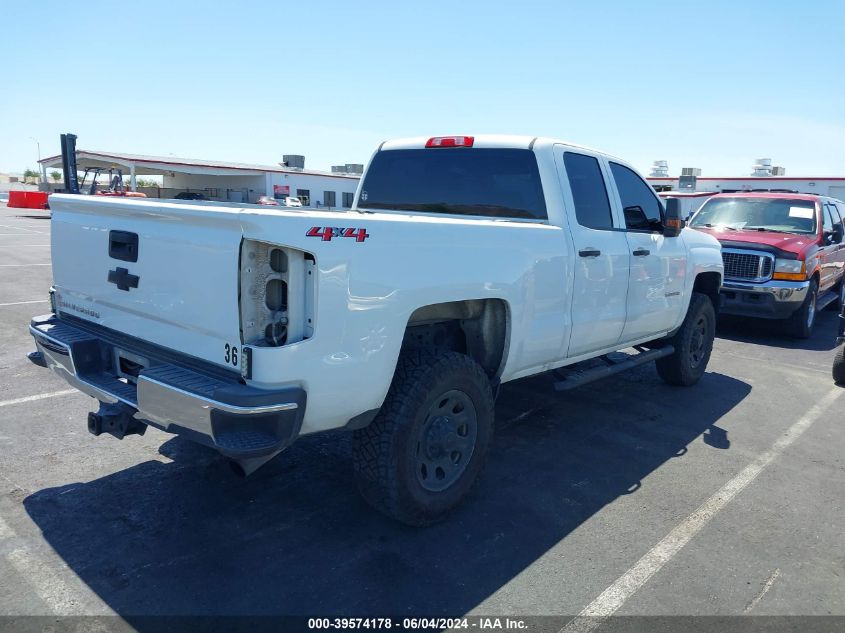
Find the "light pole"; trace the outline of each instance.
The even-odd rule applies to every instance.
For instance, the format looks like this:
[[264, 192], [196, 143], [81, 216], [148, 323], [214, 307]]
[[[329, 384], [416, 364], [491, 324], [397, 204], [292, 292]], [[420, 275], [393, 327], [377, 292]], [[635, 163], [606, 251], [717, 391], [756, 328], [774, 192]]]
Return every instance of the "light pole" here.
[[39, 168], [41, 175], [38, 180], [43, 184], [39, 185], [39, 189], [42, 189], [42, 186], [46, 186], [47, 181], [46, 174], [46, 167], [41, 164], [40, 143], [35, 137], [28, 137], [36, 143]]
[[40, 150], [40, 142], [34, 137], [28, 137], [36, 143], [37, 148], [38, 162], [40, 163], [41, 159]]

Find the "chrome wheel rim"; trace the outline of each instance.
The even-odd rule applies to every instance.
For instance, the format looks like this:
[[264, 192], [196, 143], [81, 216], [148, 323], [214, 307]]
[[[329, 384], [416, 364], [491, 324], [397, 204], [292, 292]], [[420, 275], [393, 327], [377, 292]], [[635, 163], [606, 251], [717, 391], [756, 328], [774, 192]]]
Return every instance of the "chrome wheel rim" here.
[[440, 492], [450, 487], [459, 479], [466, 469], [474, 452], [478, 429], [477, 413], [472, 401], [466, 393], [458, 390], [450, 390], [435, 399], [428, 411], [417, 438], [415, 454], [417, 480], [424, 489], [433, 492]]
[[816, 293], [812, 293], [810, 296], [810, 300], [806, 324], [808, 328], [811, 328], [814, 322], [815, 315], [816, 309]]

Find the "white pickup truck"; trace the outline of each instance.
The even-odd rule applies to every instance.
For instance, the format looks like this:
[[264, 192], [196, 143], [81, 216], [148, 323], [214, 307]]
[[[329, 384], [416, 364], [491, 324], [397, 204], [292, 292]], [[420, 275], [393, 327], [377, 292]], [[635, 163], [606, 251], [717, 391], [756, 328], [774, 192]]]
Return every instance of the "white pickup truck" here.
[[354, 431], [354, 471], [362, 494], [374, 507], [406, 523], [420, 525], [437, 519], [463, 499], [477, 477], [492, 443], [495, 393], [501, 383], [553, 370], [560, 390], [655, 359], [664, 381], [687, 386], [701, 378], [710, 357], [723, 270], [719, 244], [713, 237], [683, 227], [676, 200], [663, 205], [648, 184], [624, 161], [552, 139], [504, 136], [459, 136], [387, 141], [374, 152], [349, 212], [325, 212], [203, 202], [178, 202], [52, 195], [53, 313], [33, 319], [31, 328], [42, 362], [103, 404], [87, 421], [92, 433], [140, 434], [150, 425], [210, 445], [249, 473], [303, 435], [338, 428]]

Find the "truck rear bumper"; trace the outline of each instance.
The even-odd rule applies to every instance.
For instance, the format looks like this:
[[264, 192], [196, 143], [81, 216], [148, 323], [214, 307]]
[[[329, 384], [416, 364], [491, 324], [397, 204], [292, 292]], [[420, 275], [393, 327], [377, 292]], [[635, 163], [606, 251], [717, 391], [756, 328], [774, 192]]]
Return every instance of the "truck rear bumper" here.
[[772, 280], [764, 283], [745, 283], [730, 281], [724, 281], [721, 292], [723, 300], [719, 313], [775, 319], [783, 319], [788, 317], [800, 307], [806, 298], [809, 282], [781, 281]]
[[[257, 389], [240, 383], [237, 374], [203, 366], [200, 361], [165, 350], [159, 350], [146, 343], [92, 324], [83, 324], [51, 314], [32, 319], [30, 331], [47, 366], [79, 390], [103, 402], [111, 404], [122, 403], [135, 411], [135, 419], [213, 447], [229, 457], [243, 459], [272, 455], [287, 447], [299, 435], [306, 403], [306, 391], [297, 387], [274, 390]], [[126, 375], [120, 359], [128, 360], [136, 375]]]

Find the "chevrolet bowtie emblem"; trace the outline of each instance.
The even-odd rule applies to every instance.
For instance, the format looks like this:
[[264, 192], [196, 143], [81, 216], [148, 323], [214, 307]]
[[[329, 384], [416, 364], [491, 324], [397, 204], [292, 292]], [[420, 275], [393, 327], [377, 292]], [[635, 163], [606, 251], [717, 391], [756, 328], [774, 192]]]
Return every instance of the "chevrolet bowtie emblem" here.
[[114, 270], [110, 270], [108, 273], [108, 282], [116, 284], [119, 290], [129, 291], [132, 288], [138, 288], [139, 276], [130, 274], [127, 268], [118, 267]]

